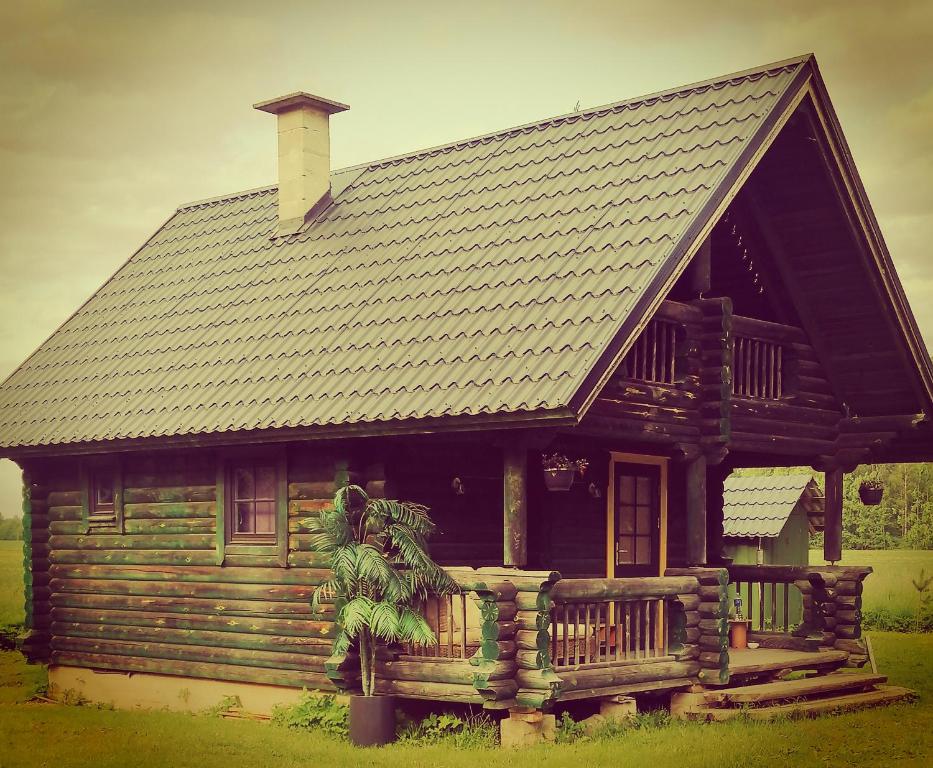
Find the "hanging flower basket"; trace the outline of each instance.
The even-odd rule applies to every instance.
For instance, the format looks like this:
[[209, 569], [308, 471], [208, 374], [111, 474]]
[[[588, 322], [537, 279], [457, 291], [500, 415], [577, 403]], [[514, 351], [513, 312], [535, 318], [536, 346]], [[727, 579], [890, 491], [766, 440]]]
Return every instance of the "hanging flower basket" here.
[[582, 478], [588, 466], [588, 460], [582, 459], [571, 461], [564, 455], [555, 453], [555, 454], [543, 456], [542, 462], [544, 482], [549, 491], [569, 491], [578, 472]]
[[883, 485], [877, 481], [866, 481], [861, 483], [859, 490], [860, 499], [863, 504], [869, 506], [879, 505], [883, 497], [884, 489]]

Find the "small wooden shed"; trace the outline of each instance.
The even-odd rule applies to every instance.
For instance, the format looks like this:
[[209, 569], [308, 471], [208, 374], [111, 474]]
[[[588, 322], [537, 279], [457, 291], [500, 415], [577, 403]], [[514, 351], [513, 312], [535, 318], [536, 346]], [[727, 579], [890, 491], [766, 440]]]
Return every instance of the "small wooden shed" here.
[[[824, 496], [815, 478], [807, 472], [783, 475], [761, 474], [731, 475], [725, 480], [723, 513], [724, 553], [737, 565], [784, 565], [805, 566], [809, 565], [809, 537], [811, 533], [823, 530]], [[799, 593], [791, 593], [789, 621], [798, 625], [802, 617], [802, 604]], [[756, 622], [758, 601], [754, 592], [751, 600], [745, 599], [744, 614]], [[770, 598], [765, 594], [766, 614], [770, 611]], [[783, 621], [783, 607], [777, 606], [778, 618]]]

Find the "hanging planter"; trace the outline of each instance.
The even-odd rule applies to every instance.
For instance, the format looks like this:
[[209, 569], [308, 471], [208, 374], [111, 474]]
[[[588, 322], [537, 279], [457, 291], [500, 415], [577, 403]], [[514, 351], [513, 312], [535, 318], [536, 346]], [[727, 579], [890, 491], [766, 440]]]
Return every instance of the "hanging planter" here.
[[859, 495], [861, 502], [865, 505], [872, 506], [880, 504], [883, 497], [884, 487], [880, 481], [871, 480], [863, 482], [859, 485]]
[[549, 491], [568, 491], [572, 485], [577, 473], [582, 477], [588, 466], [587, 459], [569, 460], [565, 455], [556, 453], [551, 455], [543, 455], [542, 460], [543, 474], [545, 485]]

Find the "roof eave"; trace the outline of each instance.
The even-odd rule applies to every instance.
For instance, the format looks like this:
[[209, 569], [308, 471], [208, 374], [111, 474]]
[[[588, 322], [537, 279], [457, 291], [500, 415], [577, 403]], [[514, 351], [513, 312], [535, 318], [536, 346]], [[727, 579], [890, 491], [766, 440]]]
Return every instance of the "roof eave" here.
[[569, 409], [555, 409], [546, 411], [523, 411], [504, 414], [489, 414], [477, 416], [447, 416], [389, 421], [274, 428], [253, 430], [128, 438], [113, 440], [51, 444], [45, 445], [0, 447], [0, 457], [16, 461], [25, 459], [109, 453], [124, 453], [185, 448], [222, 447], [250, 444], [267, 444], [387, 436], [453, 434], [483, 431], [575, 427], [579, 421]]

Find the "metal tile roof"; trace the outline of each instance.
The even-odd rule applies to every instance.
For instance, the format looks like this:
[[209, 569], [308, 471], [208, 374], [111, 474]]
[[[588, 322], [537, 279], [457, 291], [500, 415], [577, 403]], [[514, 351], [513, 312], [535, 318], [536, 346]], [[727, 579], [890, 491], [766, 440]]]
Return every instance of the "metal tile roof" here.
[[333, 176], [334, 203], [294, 237], [275, 240], [276, 189], [267, 188], [181, 207], [148, 242], [0, 387], [0, 447], [38, 446], [276, 428], [375, 423], [432, 417], [555, 412], [568, 407], [602, 353], [642, 302], [668, 263], [682, 254], [684, 234], [707, 210], [753, 141], [809, 61], [803, 58], [704, 83], [337, 172]]
[[725, 480], [724, 499], [724, 535], [728, 537], [761, 537], [770, 538], [779, 536], [791, 514], [803, 495], [809, 490], [811, 496], [819, 492], [810, 474], [793, 474], [789, 475], [731, 475]]

